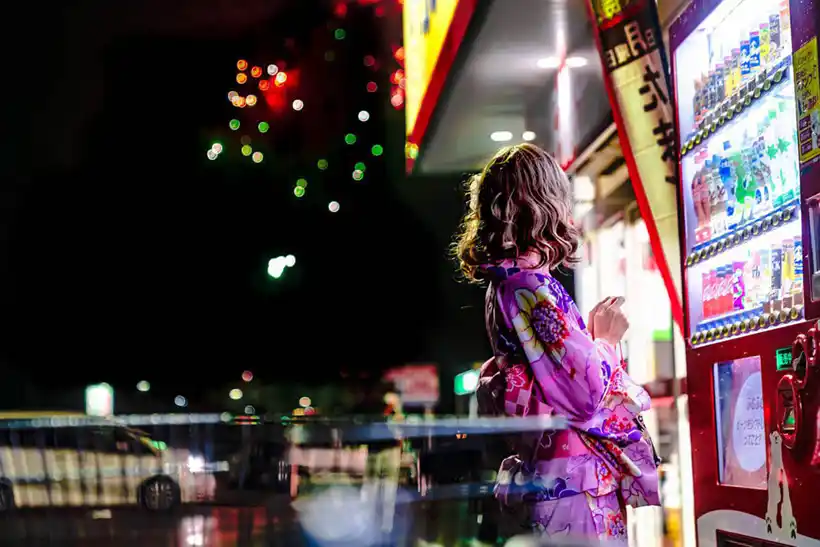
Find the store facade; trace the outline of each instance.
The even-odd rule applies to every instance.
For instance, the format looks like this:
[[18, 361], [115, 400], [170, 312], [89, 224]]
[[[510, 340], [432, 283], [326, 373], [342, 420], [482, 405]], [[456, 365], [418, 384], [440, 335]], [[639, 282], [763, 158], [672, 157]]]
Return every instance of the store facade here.
[[[408, 171], [421, 174], [473, 173], [502, 145], [530, 141], [548, 150], [561, 162], [573, 180], [576, 222], [584, 228], [583, 263], [562, 281], [569, 283], [584, 316], [603, 297], [624, 294], [631, 325], [625, 345], [630, 374], [653, 393], [654, 405], [645, 418], [661, 453], [663, 508], [641, 510], [640, 526], [630, 517], [632, 543], [640, 547], [694, 545], [694, 523], [691, 517], [692, 487], [683, 341], [675, 324], [668, 293], [653, 253], [646, 221], [640, 214], [607, 97], [585, 0], [513, 0], [478, 2], [470, 0], [462, 8], [453, 8], [455, 30], [448, 33], [431, 83], [427, 83], [419, 112], [408, 119]], [[660, 19], [667, 22], [681, 9], [682, 0], [659, 2]], [[408, 99], [413, 84], [408, 80]]]

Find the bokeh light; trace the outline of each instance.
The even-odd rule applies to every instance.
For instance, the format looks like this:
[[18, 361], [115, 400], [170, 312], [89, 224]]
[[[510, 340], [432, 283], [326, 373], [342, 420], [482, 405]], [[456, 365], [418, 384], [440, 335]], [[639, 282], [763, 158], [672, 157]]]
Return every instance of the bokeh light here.
[[267, 67], [267, 73], [272, 76], [275, 76], [279, 71], [279, 67], [275, 64], [269, 64]]
[[261, 92], [262, 91], [268, 91], [270, 88], [270, 82], [267, 80], [260, 80], [258, 86]]
[[302, 198], [305, 194], [305, 190], [304, 188], [300, 186], [296, 186], [293, 191], [294, 195], [298, 198]]
[[262, 162], [264, 158], [263, 154], [258, 151], [253, 153], [252, 157], [252, 161], [257, 164]]
[[237, 94], [231, 99], [231, 103], [236, 107], [240, 107], [244, 106], [244, 98], [241, 96]]
[[242, 373], [241, 377], [244, 382], [250, 382], [253, 380], [254, 376], [252, 372], [248, 370], [247, 370]]
[[209, 149], [206, 153], [207, 158], [212, 161], [217, 159], [218, 155], [219, 154], [215, 152], [211, 149]]
[[374, 56], [370, 55], [366, 55], [363, 61], [365, 66], [369, 67], [373, 67], [375, 64], [375, 60]]
[[143, 381], [138, 382], [137, 386], [136, 386], [138, 391], [143, 392], [147, 392], [149, 391], [151, 386], [149, 382], [143, 380]]
[[233, 400], [240, 400], [243, 396], [243, 391], [237, 388], [235, 388], [229, 391], [229, 398]]
[[334, 31], [334, 38], [337, 40], [341, 40], [345, 39], [346, 35], [346, 33], [344, 29], [339, 28]]
[[280, 86], [284, 85], [287, 80], [287, 74], [284, 72], [279, 72], [276, 76], [274, 82], [275, 80], [275, 85]]
[[177, 395], [174, 400], [175, 405], [179, 407], [186, 407], [188, 403], [187, 399], [183, 396], [181, 395]]
[[299, 399], [299, 403], [300, 407], [305, 408], [309, 406], [311, 406], [312, 402], [311, 398], [306, 396], [304, 396]]
[[296, 111], [300, 111], [303, 109], [304, 105], [303, 101], [298, 99], [295, 99], [292, 104], [292, 108]]
[[367, 110], [363, 110], [358, 113], [358, 118], [361, 122], [365, 122], [369, 120], [370, 116], [369, 112], [365, 111]]
[[222, 144], [218, 142], [214, 142], [211, 147], [211, 150], [217, 154], [220, 154], [223, 150], [223, 146]]
[[361, 181], [363, 178], [364, 174], [362, 170], [358, 169], [355, 169], [352, 174], [352, 178], [356, 181]]
[[239, 60], [237, 63], [237, 68], [239, 71], [243, 71], [247, 69], [248, 65], [247, 61], [245, 60]]
[[380, 156], [383, 154], [384, 150], [382, 146], [378, 144], [372, 145], [371, 152], [373, 156]]
[[308, 181], [304, 178], [299, 178], [296, 182], [297, 187], [305, 188], [308, 184]]
[[417, 144], [413, 143], [407, 143], [405, 147], [405, 154], [407, 158], [415, 160], [418, 156], [419, 148]]
[[250, 415], [256, 414], [255, 413], [255, 407], [251, 405], [246, 405], [244, 409], [245, 414]]
[[235, 131], [239, 129], [240, 127], [240, 121], [237, 119], [234, 119], [230, 120], [229, 125], [230, 129]]
[[351, 133], [349, 133], [345, 136], [344, 140], [348, 145], [352, 145], [356, 143], [357, 139], [356, 135]]
[[257, 99], [258, 100], [256, 96], [252, 94], [249, 94], [246, 98], [245, 100], [248, 106], [253, 106], [257, 103]]
[[399, 108], [404, 104], [404, 98], [401, 93], [394, 93], [391, 97], [391, 102], [392, 106], [398, 109]]
[[366, 169], [366, 164], [365, 166], [364, 162], [357, 162], [354, 167], [355, 170], [365, 171]]
[[330, 212], [334, 213], [338, 212], [340, 208], [340, 204], [336, 201], [332, 201], [328, 204], [328, 208]]
[[233, 90], [228, 93], [228, 100], [232, 103], [233, 103], [235, 98], [239, 96], [238, 92], [237, 92]]
[[372, 81], [367, 84], [366, 88], [368, 92], [373, 93], [377, 91], [378, 87], [377, 83]]
[[241, 149], [241, 151], [242, 155], [247, 157], [251, 155], [253, 151], [251, 146], [249, 145], [243, 145]]
[[262, 68], [258, 66], [254, 66], [251, 70], [251, 76], [255, 78], [257, 78], [261, 77], [262, 73]]
[[317, 165], [318, 169], [322, 170], [326, 170], [328, 167], [328, 161], [325, 159], [322, 159], [318, 160]]
[[265, 133], [270, 129], [270, 126], [268, 122], [263, 121], [259, 122], [258, 127], [259, 132], [264, 134]]
[[242, 84], [246, 83], [247, 81], [247, 75], [244, 73], [238, 73], [236, 77], [236, 79], [237, 83]]

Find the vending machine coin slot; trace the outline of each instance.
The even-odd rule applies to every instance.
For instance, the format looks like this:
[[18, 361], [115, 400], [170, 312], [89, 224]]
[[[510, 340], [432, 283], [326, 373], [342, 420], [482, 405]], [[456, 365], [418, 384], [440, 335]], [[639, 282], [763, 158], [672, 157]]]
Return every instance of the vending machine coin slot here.
[[778, 383], [777, 390], [776, 413], [778, 430], [782, 438], [783, 445], [792, 450], [797, 444], [800, 432], [802, 409], [802, 404], [798, 387], [793, 374], [790, 373], [783, 376]]

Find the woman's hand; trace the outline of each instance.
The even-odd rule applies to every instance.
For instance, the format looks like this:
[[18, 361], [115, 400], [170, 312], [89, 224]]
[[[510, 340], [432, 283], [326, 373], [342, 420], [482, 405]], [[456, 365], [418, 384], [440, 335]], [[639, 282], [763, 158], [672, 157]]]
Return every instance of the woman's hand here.
[[618, 344], [629, 327], [629, 323], [622, 310], [622, 306], [624, 302], [624, 297], [612, 297], [606, 299], [595, 306], [590, 313], [589, 324], [590, 324], [591, 334], [595, 339], [600, 338], [614, 345]]

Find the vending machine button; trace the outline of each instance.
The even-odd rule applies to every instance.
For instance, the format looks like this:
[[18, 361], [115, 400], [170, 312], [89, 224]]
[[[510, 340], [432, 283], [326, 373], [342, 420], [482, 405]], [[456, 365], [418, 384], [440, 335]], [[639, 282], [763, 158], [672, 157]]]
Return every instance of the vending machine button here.
[[770, 79], [767, 78], [764, 82], [763, 85], [763, 90], [765, 91], [769, 91], [771, 87], [772, 84]]
[[738, 244], [740, 241], [740, 234], [736, 233], [735, 232], [732, 236], [732, 237], [734, 244]]
[[768, 326], [772, 326], [776, 325], [778, 321], [779, 315], [776, 311], [775, 313], [769, 314], [767, 319]]
[[780, 222], [780, 215], [775, 213], [771, 218], [767, 218], [762, 221], [762, 225], [764, 230], [768, 230], [771, 226], [777, 226]]
[[713, 328], [708, 331], [707, 331], [705, 339], [706, 341], [710, 341], [714, 339], [716, 335], [716, 329]]
[[742, 232], [742, 236], [743, 240], [748, 240], [750, 237], [751, 233], [749, 228], [747, 227], [745, 228], [744, 228]]
[[700, 335], [701, 334], [697, 333], [691, 337], [691, 341], [692, 345], [697, 345], [700, 341]]
[[782, 214], [782, 218], [784, 222], [788, 222], [792, 218], [794, 210], [792, 207], [788, 207], [790, 208], [785, 209]]
[[692, 266], [694, 262], [694, 257], [695, 256], [690, 254], [687, 258], [686, 263], [687, 266]]
[[717, 244], [717, 250], [718, 252], [722, 252], [724, 249], [726, 244], [726, 240], [720, 240]]
[[759, 328], [763, 328], [767, 326], [769, 318], [769, 314], [765, 313], [760, 316], [759, 317], [757, 323]]
[[762, 224], [760, 222], [753, 224], [751, 231], [752, 235], [756, 236], [760, 234]]
[[762, 85], [758, 85], [755, 89], [753, 94], [754, 98], [754, 99], [758, 99], [761, 95], [762, 91]]
[[774, 75], [773, 79], [775, 83], [779, 83], [782, 79], [784, 72], [784, 67], [779, 67], [781, 68], [778, 68]]
[[730, 332], [733, 336], [738, 334], [740, 330], [741, 324], [740, 322], [736, 322], [731, 325], [731, 329]]
[[779, 314], [779, 321], [782, 323], [788, 322], [790, 320], [791, 316], [791, 311], [790, 307], [785, 309], [781, 310]]
[[720, 327], [720, 337], [722, 338], [728, 335], [730, 331], [730, 327], [728, 325], [724, 325]]
[[793, 307], [790, 312], [791, 319], [794, 320], [798, 319], [798, 318], [802, 317], [802, 306], [797, 306]]

